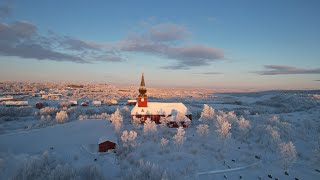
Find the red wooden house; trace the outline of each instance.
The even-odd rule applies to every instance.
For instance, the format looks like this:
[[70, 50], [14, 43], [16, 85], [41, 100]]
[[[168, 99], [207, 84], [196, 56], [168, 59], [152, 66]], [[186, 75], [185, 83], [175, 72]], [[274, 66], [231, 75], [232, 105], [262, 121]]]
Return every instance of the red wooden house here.
[[116, 142], [115, 138], [111, 137], [104, 136], [100, 138], [98, 143], [99, 145], [99, 150], [97, 151], [102, 152], [107, 152], [109, 150], [115, 149], [116, 147]]

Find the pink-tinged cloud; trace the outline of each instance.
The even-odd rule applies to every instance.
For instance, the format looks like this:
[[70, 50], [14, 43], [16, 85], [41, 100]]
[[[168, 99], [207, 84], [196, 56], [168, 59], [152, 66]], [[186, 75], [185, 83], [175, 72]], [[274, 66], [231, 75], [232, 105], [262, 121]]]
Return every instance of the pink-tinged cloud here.
[[212, 62], [225, 59], [224, 54], [224, 50], [203, 45], [194, 45], [186, 46], [182, 45], [184, 40], [187, 36], [188, 32], [183, 26], [172, 24], [163, 24], [154, 26], [150, 29], [143, 33], [132, 35], [126, 39], [118, 43], [117, 46], [121, 51], [145, 53], [158, 56], [163, 57], [174, 60], [173, 63], [162, 68], [175, 69], [189, 69], [195, 66], [203, 66], [208, 65]]
[[218, 72], [201, 72], [199, 73], [194, 73], [192, 74], [206, 75], [219, 75], [224, 73]]
[[23, 58], [31, 58], [39, 60], [67, 61], [79, 63], [91, 63], [96, 61], [113, 62], [120, 62], [125, 61], [123, 54], [128, 52], [139, 53], [145, 53], [174, 60], [170, 64], [161, 68], [174, 69], [189, 69], [192, 67], [210, 65], [213, 61], [224, 60], [224, 50], [203, 45], [183, 45], [184, 41], [190, 34], [186, 28], [180, 25], [169, 23], [155, 25], [145, 30], [141, 33], [137, 33], [121, 41], [114, 43], [101, 43], [79, 39], [73, 37], [60, 35], [50, 31], [48, 34], [40, 34], [37, 27], [31, 23], [23, 21], [18, 21], [10, 24], [0, 23], [0, 55], [7, 56], [17, 56]]
[[320, 74], [320, 68], [309, 69], [293, 67], [292, 66], [276, 65], [266, 65], [264, 66], [265, 70], [259, 71], [254, 72], [261, 75], [275, 75], [292, 74]]
[[38, 33], [38, 28], [33, 24], [29, 22], [23, 21], [18, 21], [10, 24], [0, 23], [0, 55], [7, 56], [15, 56], [23, 58], [31, 58], [39, 60], [66, 61], [74, 62], [79, 63], [91, 63], [95, 61], [118, 62], [123, 61], [122, 57], [115, 52], [111, 49], [106, 49], [99, 46], [97, 44], [67, 36], [61, 36], [51, 32], [47, 35], [43, 35]]

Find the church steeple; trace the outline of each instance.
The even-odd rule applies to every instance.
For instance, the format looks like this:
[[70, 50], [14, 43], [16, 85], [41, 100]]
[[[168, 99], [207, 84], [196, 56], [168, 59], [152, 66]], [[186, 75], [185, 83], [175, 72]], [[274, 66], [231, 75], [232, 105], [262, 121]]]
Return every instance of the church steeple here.
[[142, 74], [140, 86], [139, 90], [138, 103], [138, 107], [147, 107], [148, 99], [147, 95], [146, 94], [147, 90], [145, 86], [144, 73], [143, 71]]
[[147, 91], [145, 85], [144, 74], [142, 71], [141, 83], [140, 84], [139, 93], [139, 97], [147, 97], [146, 94]]
[[144, 73], [143, 71], [142, 73], [141, 84], [140, 85], [141, 87], [145, 87]]

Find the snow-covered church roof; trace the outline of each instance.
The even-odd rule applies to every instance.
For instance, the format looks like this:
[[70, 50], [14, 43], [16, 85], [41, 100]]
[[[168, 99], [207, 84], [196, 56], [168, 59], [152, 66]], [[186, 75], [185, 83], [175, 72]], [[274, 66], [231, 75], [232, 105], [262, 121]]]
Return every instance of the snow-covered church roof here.
[[135, 105], [131, 112], [131, 115], [171, 115], [173, 110], [177, 111], [186, 115], [192, 114], [191, 113], [183, 103], [179, 102], [168, 103], [160, 102], [148, 102], [147, 107], [138, 107], [138, 104]]

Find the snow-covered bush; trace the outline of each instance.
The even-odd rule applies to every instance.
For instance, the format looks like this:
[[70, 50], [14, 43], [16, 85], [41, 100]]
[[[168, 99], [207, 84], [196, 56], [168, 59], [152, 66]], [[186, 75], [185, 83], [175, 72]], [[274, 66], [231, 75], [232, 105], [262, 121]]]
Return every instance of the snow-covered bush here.
[[52, 119], [50, 115], [44, 116], [43, 114], [41, 117], [42, 122], [43, 121], [51, 121]]
[[280, 154], [282, 158], [282, 162], [285, 169], [289, 169], [288, 168], [290, 165], [291, 164], [297, 159], [297, 153], [294, 145], [291, 141], [287, 143], [281, 143], [279, 146]]
[[197, 128], [197, 132], [199, 136], [203, 137], [207, 137], [209, 133], [209, 126], [206, 124], [201, 124], [196, 127]]
[[66, 111], [61, 111], [56, 113], [56, 117], [55, 118], [58, 123], [63, 123], [68, 120], [68, 113], [67, 115]]
[[168, 145], [169, 141], [168, 139], [164, 138], [162, 138], [160, 142], [161, 143], [161, 147], [166, 147]]
[[6, 117], [4, 116], [11, 117], [22, 117], [29, 116], [33, 114], [32, 107], [2, 107], [0, 105], [0, 117]]
[[46, 115], [54, 116], [57, 112], [58, 111], [57, 108], [53, 107], [46, 107], [41, 109], [40, 110], [40, 115], [41, 115], [48, 116]]
[[136, 144], [135, 140], [137, 136], [137, 133], [134, 131], [130, 131], [129, 133], [126, 129], [126, 131], [124, 131], [121, 137], [121, 139], [125, 146], [129, 146], [128, 145], [132, 147], [136, 146]]
[[46, 151], [43, 155], [37, 156], [33, 156], [26, 158], [22, 164], [17, 170], [11, 179], [18, 180], [24, 179], [27, 180], [38, 180], [47, 179], [51, 180], [58, 179], [77, 179], [81, 180], [92, 179], [100, 180], [105, 179], [102, 173], [101, 168], [96, 165], [88, 165], [78, 168], [72, 166], [59, 160], [55, 157], [50, 157]]
[[183, 145], [186, 138], [185, 137], [185, 132], [183, 128], [184, 127], [179, 127], [178, 129], [177, 127], [177, 132], [174, 136], [173, 138], [175, 143], [178, 148], [179, 148]]
[[120, 130], [122, 126], [123, 122], [123, 118], [120, 112], [119, 108], [117, 108], [117, 110], [111, 115], [110, 119], [114, 127], [117, 132], [120, 132]]
[[131, 121], [134, 128], [138, 129], [140, 127], [141, 119], [136, 117], [137, 116], [133, 116], [132, 120]]
[[63, 101], [59, 103], [59, 107], [62, 108], [66, 108], [70, 106], [70, 103], [66, 101]]
[[[109, 114], [109, 115], [115, 112], [117, 108], [112, 106], [98, 106], [92, 107], [94, 106], [89, 106], [85, 108], [81, 108], [77, 107], [74, 111], [74, 113], [73, 111], [75, 117], [77, 118], [81, 115], [85, 116], [86, 115], [90, 116], [93, 115], [97, 115], [105, 113]], [[110, 117], [107, 118], [110, 119]]]
[[152, 122], [148, 117], [144, 124], [144, 130], [143, 128], [144, 134], [155, 133], [157, 130], [156, 124], [153, 120]]
[[214, 118], [215, 114], [214, 109], [206, 104], [204, 104], [203, 108], [203, 112], [202, 110], [201, 115], [199, 121], [202, 121], [207, 124], [211, 124], [210, 123]]
[[111, 116], [110, 115], [106, 113], [102, 113], [102, 114], [86, 115], [79, 115], [78, 119], [80, 120], [91, 119], [110, 119]]
[[146, 162], [142, 160], [141, 159], [138, 166], [134, 166], [128, 171], [130, 172], [123, 173], [126, 175], [122, 178], [125, 180], [164, 180], [173, 179], [172, 175], [166, 173], [166, 171], [161, 168], [157, 165], [149, 162], [148, 161]]
[[82, 178], [81, 179], [85, 180], [90, 179], [99, 180], [103, 180], [106, 178], [103, 175], [102, 171], [100, 167], [96, 165], [87, 165], [85, 166], [80, 168], [77, 172], [79, 175], [77, 176]]

